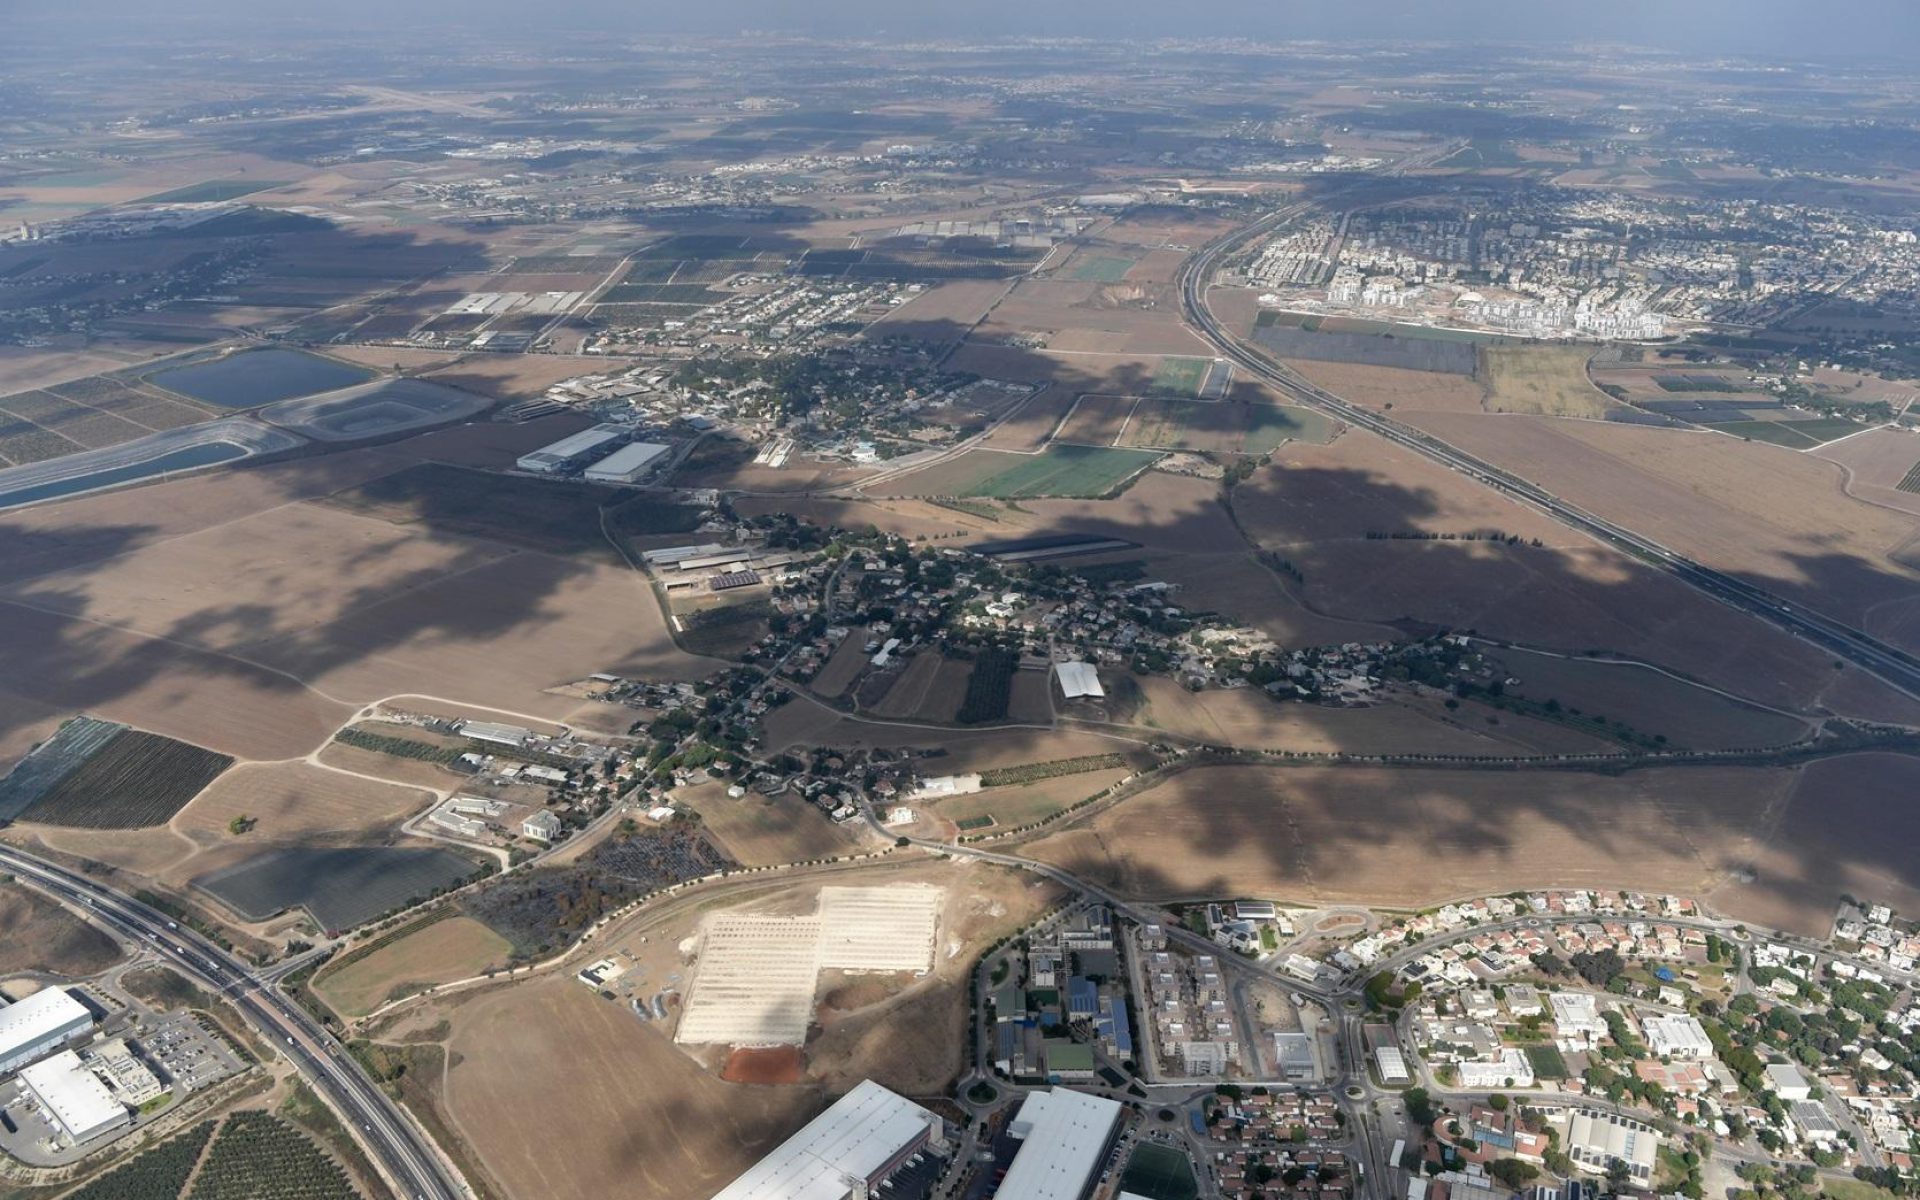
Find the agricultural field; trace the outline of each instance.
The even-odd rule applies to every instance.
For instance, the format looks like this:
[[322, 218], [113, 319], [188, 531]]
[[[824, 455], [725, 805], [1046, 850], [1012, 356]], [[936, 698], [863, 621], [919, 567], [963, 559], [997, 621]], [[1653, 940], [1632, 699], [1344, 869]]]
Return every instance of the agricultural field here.
[[[724, 1083], [621, 1005], [606, 1003], [566, 974], [535, 977], [440, 1009], [450, 1021], [445, 1101], [448, 1115], [468, 1136], [482, 1165], [512, 1198], [640, 1194], [664, 1200], [704, 1200], [824, 1108], [831, 1098], [808, 1087], [755, 1087]], [[556, 1125], [527, 1118], [536, 1111], [566, 1112], [569, 1119]]]
[[[435, 533], [478, 537], [550, 553], [607, 556], [614, 554], [601, 529], [601, 511], [628, 497], [621, 489], [566, 480], [545, 480], [498, 474], [437, 463], [421, 463], [327, 497], [324, 504], [403, 526], [416, 526]], [[637, 510], [627, 533], [650, 533], [672, 528], [668, 523], [652, 529], [651, 511]]]
[[1009, 716], [1015, 679], [1019, 669], [1019, 653], [1013, 649], [990, 647], [979, 652], [967, 677], [964, 693], [954, 719], [964, 725], [985, 723], [1003, 720]]
[[1557, 705], [1582, 722], [1599, 719], [1662, 738], [1671, 747], [1704, 750], [1777, 746], [1803, 740], [1812, 732], [1807, 720], [1742, 702], [1643, 666], [1539, 653], [1518, 649], [1498, 649], [1490, 652], [1520, 684], [1508, 684], [1508, 692], [1536, 703]]
[[117, 964], [124, 956], [113, 938], [56, 903], [16, 883], [0, 884], [0, 978], [27, 971], [53, 973], [71, 978], [86, 978]]
[[[362, 835], [385, 830], [426, 807], [433, 796], [430, 792], [296, 761], [281, 763], [243, 763], [227, 771], [172, 821], [174, 828], [197, 840], [224, 841], [234, 820], [244, 818], [251, 823], [248, 836], [252, 840], [274, 842], [334, 835]], [[455, 780], [449, 775], [444, 786], [451, 786]]]
[[752, 791], [738, 798], [729, 797], [726, 783], [713, 781], [676, 789], [671, 798], [698, 813], [704, 829], [724, 847], [731, 858], [747, 867], [762, 866], [840, 856], [858, 851], [863, 846], [859, 828], [852, 824], [838, 824], [791, 793], [768, 797]]
[[22, 815], [22, 819], [36, 824], [97, 829], [134, 829], [166, 823], [234, 762], [231, 757], [150, 733], [123, 729], [45, 792]]
[[359, 1190], [352, 1185], [345, 1170], [295, 1127], [272, 1114], [245, 1109], [226, 1118], [196, 1175], [188, 1200], [359, 1200]]
[[953, 721], [965, 698], [973, 665], [964, 660], [947, 658], [935, 648], [916, 653], [881, 699], [869, 707], [878, 716], [941, 722]]
[[209, 203], [230, 201], [260, 192], [275, 189], [286, 185], [284, 181], [217, 179], [202, 182], [139, 198], [133, 203], [154, 205], [163, 204]]
[[0, 822], [15, 820], [46, 793], [79, 767], [93, 754], [125, 730], [125, 726], [81, 715], [63, 722], [53, 736], [38, 745], [0, 781]]
[[390, 941], [381, 938], [371, 952], [337, 960], [317, 974], [310, 985], [316, 994], [338, 1013], [349, 1018], [366, 1015], [390, 1000], [415, 993], [427, 987], [475, 976], [488, 968], [507, 964], [512, 945], [479, 921], [460, 915], [447, 915], [422, 926], [408, 926], [403, 935]]
[[1479, 378], [1486, 389], [1485, 408], [1490, 411], [1594, 419], [1604, 418], [1613, 403], [1587, 379], [1587, 362], [1592, 352], [1587, 346], [1518, 344], [1482, 346]]
[[1331, 419], [1306, 408], [1231, 401], [1180, 401], [1147, 398], [1134, 409], [1118, 444], [1147, 449], [1263, 455], [1289, 440], [1325, 444], [1333, 439], [1337, 426]]
[[1765, 816], [1789, 794], [1793, 781], [1777, 769], [1727, 767], [1645, 769], [1614, 777], [1558, 772], [1469, 773], [1419, 769], [1223, 766], [1197, 768], [1028, 844], [1023, 852], [1143, 898], [1254, 892], [1304, 902], [1356, 902], [1418, 906], [1461, 895], [1537, 887], [1626, 887], [1687, 893], [1704, 891], [1751, 859], [1766, 843]]
[[962, 830], [1017, 827], [1052, 816], [1120, 781], [1132, 772], [1125, 766], [1051, 777], [1024, 783], [985, 787], [980, 792], [929, 802], [918, 802]]
[[1865, 896], [1909, 912], [1920, 908], [1920, 810], [1909, 800], [1920, 783], [1920, 760], [1904, 755], [1859, 754], [1816, 761], [1789, 773], [1791, 794], [1765, 809], [1755, 838], [1759, 843], [1744, 864], [1752, 877], [1733, 877], [1708, 897], [1716, 908], [1734, 917], [1816, 938], [1827, 936], [1841, 896]]
[[1252, 332], [1252, 340], [1277, 357], [1436, 372], [1472, 377], [1478, 370], [1478, 347], [1472, 340], [1450, 340], [1396, 331], [1395, 337], [1373, 332], [1341, 332], [1323, 328], [1264, 321], [1270, 314], [1264, 313]]
[[970, 450], [957, 458], [908, 475], [887, 485], [905, 495], [1019, 498], [1042, 497], [1104, 497], [1114, 492], [1161, 457], [1149, 451], [1111, 449], [1061, 444], [1032, 455], [1011, 455], [983, 449]]
[[248, 921], [262, 921], [291, 908], [304, 908], [322, 930], [348, 930], [468, 879], [479, 869], [474, 861], [446, 849], [388, 846], [314, 847], [295, 846], [273, 850], [193, 880], [193, 886], [221, 901]]

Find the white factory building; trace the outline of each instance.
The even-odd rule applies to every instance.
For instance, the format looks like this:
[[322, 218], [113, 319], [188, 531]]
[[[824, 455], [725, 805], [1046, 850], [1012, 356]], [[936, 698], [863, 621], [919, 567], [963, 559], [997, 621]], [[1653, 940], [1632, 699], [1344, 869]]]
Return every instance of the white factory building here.
[[995, 1200], [1083, 1200], [1091, 1190], [1118, 1131], [1122, 1107], [1117, 1101], [1055, 1087], [1048, 1091], [1029, 1094], [1007, 1128], [1009, 1135], [1023, 1142], [997, 1192]]
[[1643, 1187], [1650, 1183], [1656, 1162], [1661, 1135], [1647, 1123], [1611, 1113], [1578, 1110], [1572, 1116], [1566, 1141], [1566, 1153], [1578, 1169], [1595, 1174], [1606, 1174], [1613, 1163], [1623, 1164], [1631, 1182]]
[[1713, 1057], [1714, 1047], [1700, 1022], [1694, 1017], [1684, 1014], [1665, 1014], [1645, 1020], [1644, 1027], [1647, 1043], [1655, 1056], [1665, 1059], [1686, 1060], [1704, 1060]]
[[922, 1150], [945, 1151], [944, 1123], [938, 1115], [870, 1080], [864, 1081], [718, 1193], [713, 1200], [861, 1200], [880, 1195], [881, 1185]]
[[520, 470], [545, 474], [557, 473], [604, 457], [631, 432], [627, 426], [614, 424], [597, 425], [544, 446], [518, 458], [515, 463]]
[[1054, 673], [1065, 698], [1069, 700], [1084, 698], [1104, 698], [1104, 691], [1095, 668], [1092, 664], [1081, 661], [1069, 661], [1055, 664]]
[[131, 1124], [131, 1112], [116, 1099], [104, 1083], [82, 1063], [77, 1054], [70, 1049], [22, 1070], [19, 1079], [40, 1105], [56, 1129], [75, 1145]]
[[62, 989], [50, 987], [0, 1010], [0, 1074], [11, 1072], [43, 1056], [93, 1028], [94, 1018], [90, 1011]]
[[636, 482], [652, 470], [659, 460], [671, 448], [663, 444], [637, 441], [590, 465], [583, 474], [586, 479], [593, 482], [621, 484]]

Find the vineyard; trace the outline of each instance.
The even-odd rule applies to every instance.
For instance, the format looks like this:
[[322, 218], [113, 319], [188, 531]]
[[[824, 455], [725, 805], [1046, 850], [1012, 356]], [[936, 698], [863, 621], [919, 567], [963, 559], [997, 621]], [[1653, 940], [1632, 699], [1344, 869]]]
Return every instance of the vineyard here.
[[132, 829], [164, 824], [232, 764], [233, 758], [151, 733], [123, 729], [46, 792], [23, 815], [24, 820], [51, 825], [97, 829]]
[[981, 787], [988, 788], [1029, 784], [1055, 777], [1128, 767], [1127, 759], [1119, 754], [1100, 754], [988, 770], [981, 773]]
[[317, 1148], [313, 1142], [288, 1123], [266, 1112], [242, 1111], [228, 1118], [204, 1163], [188, 1200], [358, 1200], [359, 1195], [343, 1168]]
[[1019, 653], [1005, 648], [991, 647], [981, 652], [968, 678], [965, 696], [956, 718], [961, 724], [975, 724], [999, 720], [1007, 715], [1010, 703], [1013, 677], [1019, 663]]
[[207, 1121], [180, 1135], [147, 1151], [68, 1196], [65, 1200], [178, 1200], [213, 1131], [215, 1122]]

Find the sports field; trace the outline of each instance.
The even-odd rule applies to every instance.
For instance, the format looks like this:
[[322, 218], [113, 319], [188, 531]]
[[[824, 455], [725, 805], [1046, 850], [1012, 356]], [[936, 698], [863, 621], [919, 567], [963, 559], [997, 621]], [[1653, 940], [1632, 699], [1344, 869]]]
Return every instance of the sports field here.
[[1096, 255], [1082, 257], [1076, 261], [1070, 273], [1070, 278], [1075, 280], [1108, 283], [1122, 282], [1135, 263], [1133, 259], [1117, 256]]
[[1193, 1200], [1199, 1193], [1189, 1159], [1183, 1152], [1170, 1146], [1144, 1142], [1136, 1147], [1129, 1158], [1121, 1180], [1121, 1189], [1125, 1192], [1155, 1200]]
[[1160, 359], [1150, 388], [1155, 392], [1186, 396], [1197, 395], [1211, 368], [1211, 360], [1202, 358], [1167, 356]]
[[1113, 492], [1160, 457], [1155, 452], [1070, 445], [1054, 445], [1036, 455], [1017, 455], [987, 450], [973, 450], [953, 460], [913, 473], [901, 481], [911, 494], [968, 497], [1034, 498], [1045, 497], [1101, 497]]

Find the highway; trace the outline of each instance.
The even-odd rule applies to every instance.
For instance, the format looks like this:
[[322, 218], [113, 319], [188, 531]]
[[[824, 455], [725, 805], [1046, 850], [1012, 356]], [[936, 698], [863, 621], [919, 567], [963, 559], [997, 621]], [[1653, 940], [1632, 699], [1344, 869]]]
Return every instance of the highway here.
[[279, 993], [225, 951], [157, 911], [71, 871], [10, 847], [0, 847], [0, 867], [59, 899], [77, 907], [124, 936], [145, 944], [169, 965], [233, 1005], [242, 1017], [290, 1060], [308, 1085], [334, 1109], [401, 1195], [409, 1200], [460, 1200], [470, 1194], [462, 1180], [408, 1114], [392, 1101], [298, 1004]]
[[1227, 359], [1309, 407], [1317, 408], [1469, 477], [1676, 578], [1718, 602], [1760, 618], [1864, 670], [1907, 695], [1920, 698], [1920, 659], [1836, 620], [1793, 605], [1774, 593], [1678, 554], [1652, 540], [1562, 500], [1544, 488], [1476, 458], [1426, 434], [1336, 396], [1229, 333], [1213, 315], [1204, 297], [1217, 264], [1228, 251], [1293, 217], [1306, 206], [1294, 204], [1211, 244], [1185, 262], [1179, 280], [1185, 320]]

